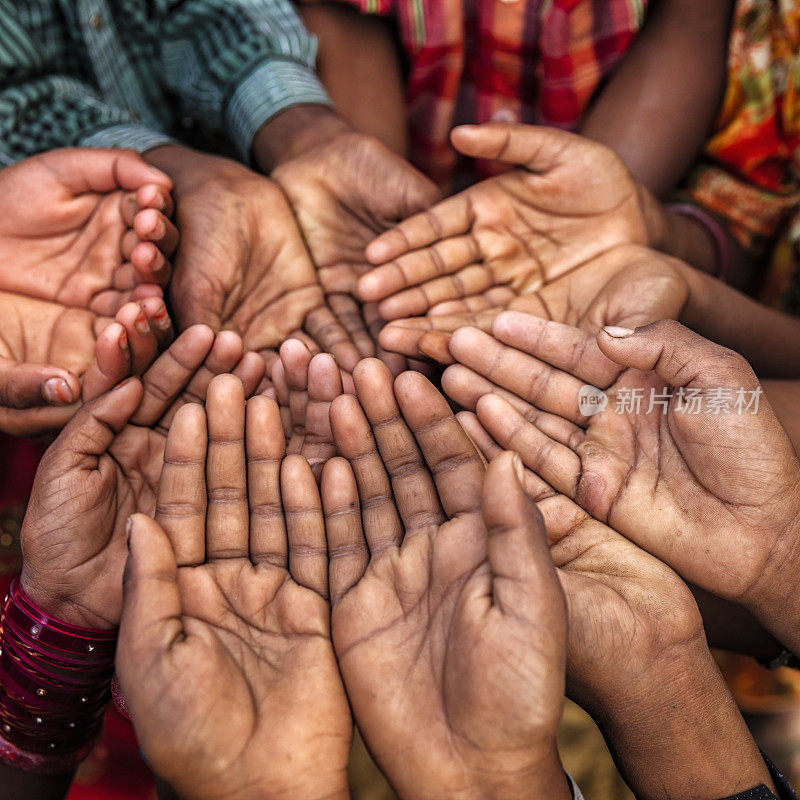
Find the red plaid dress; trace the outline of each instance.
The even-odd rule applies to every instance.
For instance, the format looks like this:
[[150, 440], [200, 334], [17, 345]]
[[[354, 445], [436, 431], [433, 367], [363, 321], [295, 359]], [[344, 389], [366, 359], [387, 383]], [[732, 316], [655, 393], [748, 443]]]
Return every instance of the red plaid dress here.
[[407, 92], [411, 161], [446, 189], [457, 189], [491, 174], [487, 164], [476, 165], [458, 157], [449, 144], [449, 132], [455, 125], [501, 120], [574, 128], [602, 81], [625, 54], [642, 25], [648, 0], [339, 0], [356, 6], [364, 13], [392, 16], [397, 22], [401, 41], [409, 62]]

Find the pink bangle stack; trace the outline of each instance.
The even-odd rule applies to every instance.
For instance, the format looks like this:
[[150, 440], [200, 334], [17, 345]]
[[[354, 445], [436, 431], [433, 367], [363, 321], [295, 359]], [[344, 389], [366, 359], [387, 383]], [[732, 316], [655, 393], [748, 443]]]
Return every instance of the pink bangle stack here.
[[6, 597], [0, 619], [0, 738], [0, 757], [18, 767], [40, 771], [61, 771], [77, 764], [92, 747], [102, 729], [104, 713], [110, 699], [110, 685], [113, 674], [117, 632], [93, 630], [67, 624], [49, 616], [26, 596], [16, 577]]

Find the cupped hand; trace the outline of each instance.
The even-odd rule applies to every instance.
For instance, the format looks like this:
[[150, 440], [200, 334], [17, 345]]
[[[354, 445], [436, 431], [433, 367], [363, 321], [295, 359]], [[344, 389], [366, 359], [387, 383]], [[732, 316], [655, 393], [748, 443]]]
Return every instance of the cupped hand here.
[[89, 311], [0, 291], [0, 315], [5, 321], [0, 338], [0, 430], [17, 435], [39, 435], [56, 431], [65, 425], [75, 411], [79, 402], [91, 400], [128, 376], [142, 374], [172, 338], [171, 324], [163, 299], [153, 296], [124, 304], [113, 318], [99, 316]]
[[[382, 330], [380, 341], [386, 349], [414, 357], [424, 356], [446, 364], [461, 361], [462, 351], [451, 353], [451, 333], [465, 326], [473, 326], [502, 339], [503, 331], [492, 328], [495, 319], [505, 308], [573, 326], [593, 335], [605, 326], [634, 327], [661, 319], [678, 318], [688, 299], [688, 285], [682, 274], [685, 265], [667, 256], [639, 246], [629, 245], [614, 248], [530, 294], [518, 296], [507, 290], [495, 289], [485, 298], [476, 297], [442, 304], [425, 317], [401, 320], [389, 324]], [[586, 344], [595, 363], [594, 381], [600, 385], [609, 383], [619, 371], [599, 350], [592, 339]]]
[[171, 269], [169, 261], [178, 243], [178, 232], [169, 218], [172, 212], [171, 181], [163, 172], [152, 167], [133, 151], [68, 148], [40, 154], [1, 170], [0, 191], [4, 198], [4, 211], [0, 223], [0, 289], [87, 310], [112, 317], [123, 304], [132, 299], [131, 292], [140, 284], [167, 284]]
[[351, 369], [361, 357], [358, 349], [326, 303], [324, 294], [291, 207], [277, 184], [231, 160], [176, 147], [163, 147], [149, 152], [148, 158], [169, 173], [175, 183], [176, 219], [181, 235], [170, 292], [173, 308], [180, 327], [198, 323], [208, 324], [215, 330], [230, 329], [242, 335], [246, 348], [257, 351], [273, 350], [291, 336], [304, 329], [322, 350], [333, 353], [344, 369]]
[[519, 168], [482, 182], [405, 221], [370, 244], [365, 254], [372, 264], [379, 266], [359, 280], [359, 294], [363, 301], [380, 301], [379, 312], [387, 320], [423, 314], [440, 302], [475, 295], [497, 285], [506, 285], [521, 293], [530, 292], [621, 244], [648, 244], [648, 198], [613, 151], [600, 144], [563, 131], [533, 126], [494, 123], [456, 128], [451, 135], [454, 146], [465, 155], [504, 162]]
[[153, 769], [187, 800], [278, 798], [348, 798], [346, 770], [353, 725], [331, 642], [324, 523], [318, 489], [307, 464], [297, 456], [286, 457], [277, 405], [263, 395], [246, 402], [242, 384], [230, 376], [219, 376], [210, 385], [205, 414], [198, 404], [180, 409], [169, 432], [154, 521], [140, 514], [132, 518], [123, 615], [117, 657], [117, 673], [144, 753]]
[[553, 740], [562, 708], [565, 648], [564, 604], [535, 507], [522, 490], [510, 453], [493, 462], [484, 480], [484, 465], [439, 392], [418, 373], [404, 373], [395, 382], [380, 361], [362, 361], [354, 375], [358, 399], [344, 394], [330, 408], [334, 436], [341, 456], [326, 463], [321, 484], [330, 562], [333, 642], [356, 721], [373, 756], [399, 795], [405, 798], [524, 796], [570, 797]]
[[69, 623], [94, 628], [112, 628], [119, 623], [121, 604], [121, 577], [126, 555], [125, 519], [134, 512], [153, 513], [167, 430], [178, 408], [188, 402], [203, 402], [208, 384], [215, 374], [236, 369], [251, 393], [263, 378], [263, 359], [252, 353], [243, 356], [241, 340], [230, 331], [215, 335], [207, 326], [195, 326], [186, 330], [139, 380], [131, 379], [80, 408], [40, 462], [21, 533], [23, 556], [22, 586], [31, 598], [52, 615]]
[[606, 391], [607, 405], [586, 406], [587, 376], [582, 359], [588, 337], [572, 328], [531, 318], [517, 319], [511, 314], [504, 324], [517, 331], [516, 341], [529, 358], [527, 379], [534, 390], [521, 398], [549, 416], [555, 413], [568, 428], [550, 430], [536, 422], [529, 424], [516, 408], [492, 393], [477, 401], [477, 419], [501, 447], [512, 441], [528, 467], [543, 480], [649, 552], [665, 561], [687, 580], [723, 598], [745, 605], [761, 623], [789, 648], [800, 645], [792, 625], [792, 586], [796, 579], [797, 522], [800, 506], [800, 466], [791, 444], [770, 407], [752, 370], [740, 356], [708, 341], [670, 320], [631, 330], [609, 328], [596, 335], [597, 345], [622, 371]]

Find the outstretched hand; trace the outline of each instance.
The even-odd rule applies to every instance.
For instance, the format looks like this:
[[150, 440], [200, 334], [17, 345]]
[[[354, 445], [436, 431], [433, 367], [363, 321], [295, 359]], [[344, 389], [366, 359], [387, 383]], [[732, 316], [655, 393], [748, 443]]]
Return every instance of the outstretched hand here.
[[187, 800], [266, 797], [347, 798], [346, 768], [353, 726], [331, 642], [323, 516], [317, 487], [308, 465], [298, 456], [285, 457], [281, 422], [274, 401], [259, 395], [246, 403], [243, 385], [233, 376], [219, 376], [209, 388], [206, 412], [197, 404], [180, 409], [170, 429], [154, 521], [140, 514], [131, 519], [124, 608], [117, 659], [118, 676], [144, 753], [153, 769]]
[[484, 480], [484, 465], [440, 393], [418, 373], [404, 373], [395, 382], [380, 361], [364, 360], [353, 374], [358, 398], [343, 395], [332, 403], [331, 418], [335, 440], [342, 457], [327, 462], [321, 483], [329, 550], [334, 645], [356, 721], [373, 756], [401, 798], [488, 795], [570, 797], [555, 747], [555, 731], [561, 714], [565, 649], [564, 604], [536, 510], [521, 488], [510, 453], [492, 463]]
[[387, 320], [423, 314], [440, 302], [476, 295], [496, 285], [506, 285], [521, 293], [533, 291], [618, 245], [649, 243], [647, 199], [616, 154], [601, 144], [558, 130], [532, 126], [493, 123], [477, 126], [461, 126], [452, 132], [453, 145], [465, 155], [517, 165], [515, 170], [487, 179], [411, 218], [377, 238], [366, 250], [368, 260], [378, 268], [359, 279], [359, 294], [363, 301], [379, 301], [379, 313]]

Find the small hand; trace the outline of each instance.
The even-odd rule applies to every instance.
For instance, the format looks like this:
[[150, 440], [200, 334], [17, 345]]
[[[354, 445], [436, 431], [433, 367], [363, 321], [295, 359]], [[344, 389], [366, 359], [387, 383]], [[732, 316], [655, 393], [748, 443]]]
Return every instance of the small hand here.
[[[463, 350], [457, 354], [450, 352], [451, 333], [462, 327], [473, 326], [502, 339], [502, 331], [493, 329], [493, 321], [505, 308], [573, 326], [593, 335], [605, 326], [632, 327], [679, 315], [687, 301], [689, 289], [681, 271], [686, 267], [675, 260], [649, 249], [631, 245], [614, 248], [530, 294], [518, 296], [499, 287], [487, 298], [474, 298], [442, 304], [425, 317], [392, 322], [382, 331], [380, 341], [386, 349], [414, 357], [422, 354], [442, 363], [453, 363], [461, 360]], [[609, 384], [620, 370], [598, 350], [593, 340], [587, 340], [587, 364], [590, 356], [594, 363], [593, 382], [600, 386]]]
[[169, 261], [177, 245], [178, 232], [169, 219], [172, 212], [171, 182], [165, 174], [146, 163], [139, 155], [131, 151], [70, 148], [43, 153], [6, 168], [0, 175], [0, 191], [6, 200], [0, 226], [0, 289], [91, 311], [112, 317], [139, 284], [167, 284], [171, 270]]
[[639, 188], [620, 159], [608, 148], [573, 134], [541, 127], [494, 123], [456, 128], [452, 134], [453, 145], [465, 155], [498, 160], [520, 168], [484, 181], [407, 220], [372, 242], [365, 253], [372, 264], [382, 265], [359, 280], [359, 294], [363, 301], [380, 301], [379, 310], [384, 319], [396, 319], [425, 313], [439, 302], [475, 295], [495, 285], [507, 285], [521, 293], [531, 292], [620, 244], [648, 244], [648, 196]]
[[344, 457], [327, 462], [321, 483], [328, 541], [334, 645], [355, 718], [373, 756], [399, 795], [405, 798], [524, 796], [570, 797], [553, 741], [562, 706], [565, 645], [564, 604], [535, 509], [520, 485], [509, 453], [491, 464], [484, 483], [484, 465], [440, 394], [419, 373], [404, 373], [394, 383], [388, 370], [376, 360], [364, 360], [354, 373], [358, 399], [344, 394], [332, 403], [331, 420], [337, 448]]
[[232, 329], [241, 335], [247, 348], [258, 352], [277, 348], [281, 342], [305, 329], [321, 349], [333, 353], [344, 369], [351, 369], [360, 358], [358, 350], [326, 304], [324, 295], [295, 218], [283, 192], [274, 182], [230, 160], [177, 147], [164, 147], [151, 151], [147, 157], [168, 171], [174, 182], [181, 242], [176, 257], [170, 296], [179, 326], [205, 322], [215, 330]]
[[283, 432], [275, 403], [260, 395], [246, 403], [242, 384], [230, 376], [219, 376], [210, 385], [206, 413], [196, 404], [178, 411], [168, 437], [155, 521], [138, 514], [131, 522], [124, 608], [117, 659], [118, 674], [143, 752], [154, 770], [187, 800], [275, 798], [348, 798], [346, 770], [353, 725], [331, 643], [323, 515], [317, 486], [307, 464], [297, 456], [284, 457]]
[[30, 597], [53, 616], [84, 627], [111, 628], [118, 625], [122, 600], [120, 588], [125, 556], [125, 519], [134, 512], [153, 513], [167, 430], [178, 408], [189, 402], [202, 401], [212, 375], [236, 368], [251, 393], [263, 378], [263, 360], [255, 354], [242, 355], [241, 340], [230, 331], [215, 336], [207, 326], [195, 326], [186, 330], [139, 380], [131, 379], [82, 407], [45, 454], [38, 470], [21, 533], [24, 562], [21, 583]]
[[0, 339], [0, 429], [16, 435], [38, 435], [56, 431], [65, 425], [75, 411], [79, 402], [91, 400], [128, 376], [142, 374], [158, 353], [172, 338], [171, 323], [163, 300], [159, 295], [124, 304], [113, 318], [99, 316], [89, 311], [13, 294], [0, 292], [0, 315], [5, 321]]

